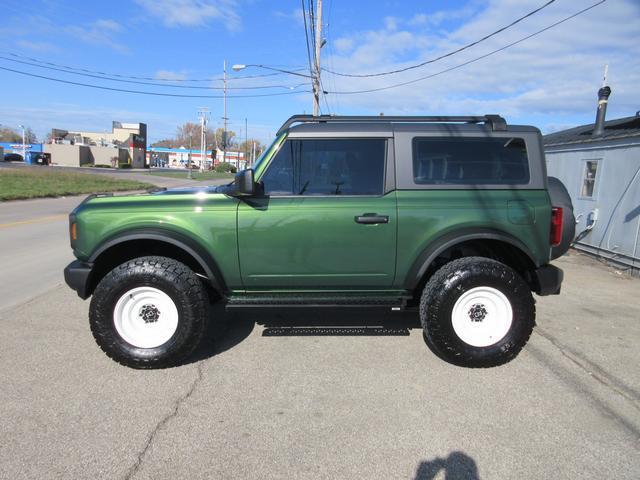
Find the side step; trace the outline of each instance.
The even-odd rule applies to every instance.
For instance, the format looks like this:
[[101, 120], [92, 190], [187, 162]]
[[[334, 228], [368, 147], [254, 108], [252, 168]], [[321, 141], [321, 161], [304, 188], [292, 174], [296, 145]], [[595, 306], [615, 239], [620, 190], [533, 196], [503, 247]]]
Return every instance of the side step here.
[[231, 296], [226, 305], [226, 309], [247, 308], [279, 308], [300, 307], [305, 308], [328, 307], [336, 307], [383, 308], [404, 309], [409, 297], [395, 295], [391, 296], [355, 295], [317, 294], [308, 293], [304, 294], [280, 294], [266, 293], [264, 294], [252, 294]]

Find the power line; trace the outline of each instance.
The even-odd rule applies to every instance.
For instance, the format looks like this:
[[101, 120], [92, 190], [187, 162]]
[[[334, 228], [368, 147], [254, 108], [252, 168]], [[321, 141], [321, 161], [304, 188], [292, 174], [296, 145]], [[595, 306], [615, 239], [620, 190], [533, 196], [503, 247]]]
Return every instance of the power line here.
[[472, 47], [510, 28], [547, 7], [556, 1], [555, 0], [551, 0], [543, 5], [521, 17], [515, 20], [509, 24], [477, 40], [455, 50], [429, 60], [413, 65], [399, 69], [377, 73], [361, 74], [353, 74], [343, 73], [325, 69], [326, 72], [336, 75], [346, 77], [375, 77], [389, 75], [404, 72], [409, 70], [416, 69], [454, 55]]
[[313, 72], [311, 54], [310, 49], [309, 36], [307, 27], [306, 12], [305, 7], [304, 0], [301, 0], [302, 11], [304, 26], [306, 45], [307, 56], [309, 68], [309, 72], [311, 76], [313, 76]]
[[[99, 89], [127, 93], [168, 97], [195, 98], [223, 98], [223, 95], [197, 95], [179, 94], [156, 92], [122, 89], [71, 81], [40, 75], [12, 69], [0, 66], [0, 70], [3, 70], [23, 75], [47, 80], [62, 83]], [[297, 94], [300, 92], [294, 92], [290, 91], [288, 92], [261, 94], [237, 95], [227, 97], [232, 98], [247, 98], [266, 97], [288, 95]]]
[[[224, 87], [201, 86], [187, 85], [173, 85], [154, 82], [121, 79], [117, 78], [112, 78], [105, 76], [79, 72], [68, 71], [63, 69], [15, 59], [13, 59], [0, 55], [0, 59], [2, 59], [13, 62], [61, 72], [70, 74], [83, 76], [117, 82], [137, 84], [156, 86], [160, 86], [164, 88], [202, 89], [207, 90], [223, 90]], [[305, 84], [298, 84], [293, 86], [281, 85], [265, 85], [255, 86], [233, 87], [228, 87], [229, 90], [242, 90], [263, 89], [278, 88], [293, 89]]]
[[[166, 79], [154, 77], [136, 76], [105, 72], [70, 66], [51, 62], [11, 52], [4, 51], [3, 54], [32, 61], [41, 64], [62, 68], [66, 70], [76, 71], [112, 77], [124, 78], [138, 80], [144, 80], [168, 82], [199, 82], [222, 81], [224, 77], [216, 77], [189, 79], [188, 78], [178, 79]], [[235, 77], [234, 80], [268, 77], [277, 75], [281, 75], [285, 72], [275, 72], [271, 73]], [[297, 68], [292, 71], [297, 71], [304, 70], [304, 68]]]
[[310, 18], [309, 25], [311, 41], [311, 49], [313, 53], [313, 64], [315, 65], [317, 61], [316, 54], [316, 42], [315, 19], [315, 9], [314, 5], [313, 0], [309, 0], [309, 16]]
[[525, 41], [569, 20], [574, 18], [606, 2], [608, 0], [602, 0], [594, 4], [546, 27], [522, 38], [481, 56], [435, 73], [408, 81], [387, 86], [363, 90], [347, 91], [332, 91], [326, 93], [335, 94], [352, 94], [369, 93], [391, 89], [416, 83], [460, 68], [467, 65], [471, 64], [500, 52]]

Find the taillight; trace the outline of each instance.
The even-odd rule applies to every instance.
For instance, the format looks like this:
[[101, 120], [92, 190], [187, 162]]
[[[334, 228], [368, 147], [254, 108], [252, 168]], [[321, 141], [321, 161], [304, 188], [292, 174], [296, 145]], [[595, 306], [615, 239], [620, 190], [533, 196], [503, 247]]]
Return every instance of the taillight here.
[[563, 226], [563, 209], [560, 207], [552, 207], [551, 221], [550, 236], [550, 242], [551, 246], [559, 246], [562, 240]]
[[77, 239], [77, 225], [75, 222], [71, 224], [70, 229], [70, 237], [71, 241], [75, 242]]

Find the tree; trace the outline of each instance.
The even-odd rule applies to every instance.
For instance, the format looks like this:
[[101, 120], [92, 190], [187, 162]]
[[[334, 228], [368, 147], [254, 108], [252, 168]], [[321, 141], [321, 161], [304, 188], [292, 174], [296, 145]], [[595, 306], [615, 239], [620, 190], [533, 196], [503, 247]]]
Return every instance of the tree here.
[[[157, 141], [150, 145], [153, 147], [178, 148], [182, 146], [188, 148], [191, 140], [192, 149], [200, 149], [201, 129], [201, 124], [193, 122], [186, 122], [176, 128], [176, 133], [174, 138], [169, 138]], [[206, 130], [206, 139], [207, 149], [214, 148], [218, 150], [223, 150], [223, 128], [219, 128], [215, 130], [208, 128]], [[236, 132], [227, 129], [227, 150], [237, 150], [239, 146], [236, 141]]]
[[2, 142], [17, 143], [22, 141], [22, 136], [20, 135], [14, 130], [6, 127], [0, 129], [0, 141]]
[[[185, 146], [187, 149], [191, 140], [192, 148], [196, 149], [200, 148], [201, 130], [201, 124], [192, 122], [187, 122], [182, 125], [177, 127], [175, 141], [176, 147]], [[215, 134], [213, 130], [207, 127], [206, 132], [206, 144], [210, 145], [215, 143]]]
[[175, 139], [164, 139], [155, 142], [151, 144], [151, 148], [152, 147], [175, 148], [176, 144]]
[[[21, 129], [14, 129], [7, 127], [3, 127], [5, 128], [0, 128], [0, 142], [18, 143], [22, 143], [22, 133]], [[30, 127], [25, 127], [25, 143], [29, 144], [37, 142], [37, 137], [33, 131]]]
[[37, 137], [36, 135], [30, 127], [26, 127], [25, 132], [25, 142], [29, 144], [32, 144], [37, 142]]
[[251, 162], [254, 145], [255, 143], [255, 159], [257, 159], [264, 150], [266, 146], [256, 139], [249, 138], [238, 145], [238, 150], [244, 153], [245, 159], [249, 162]]
[[[236, 133], [230, 130], [227, 130], [226, 135], [227, 140], [226, 145], [226, 150], [233, 150], [237, 148], [237, 145], [235, 141]], [[223, 128], [218, 128], [215, 132], [215, 142], [217, 146], [218, 150], [223, 150], [224, 146], [223, 142], [224, 130]]]

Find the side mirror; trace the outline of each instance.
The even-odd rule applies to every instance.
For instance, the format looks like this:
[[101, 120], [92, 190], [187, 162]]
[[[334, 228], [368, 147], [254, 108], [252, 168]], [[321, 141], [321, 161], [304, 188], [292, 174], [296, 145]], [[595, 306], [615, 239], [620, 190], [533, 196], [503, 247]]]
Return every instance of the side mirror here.
[[240, 171], [236, 174], [234, 182], [234, 188], [236, 196], [250, 196], [255, 195], [256, 191], [256, 185], [254, 179], [254, 173], [253, 169], [248, 169]]

